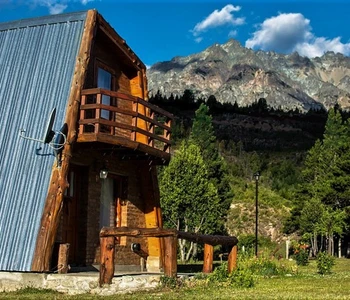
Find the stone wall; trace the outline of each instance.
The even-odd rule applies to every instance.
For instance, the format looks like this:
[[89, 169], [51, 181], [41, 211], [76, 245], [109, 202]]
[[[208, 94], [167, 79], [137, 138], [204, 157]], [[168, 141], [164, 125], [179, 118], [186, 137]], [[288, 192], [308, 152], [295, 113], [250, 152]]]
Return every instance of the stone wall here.
[[8, 272], [0, 272], [0, 291], [8, 292], [30, 287], [42, 289], [51, 289], [59, 292], [66, 293], [71, 295], [82, 294], [111, 295], [120, 293], [124, 293], [142, 290], [147, 290], [155, 288], [159, 285], [161, 275], [151, 275], [143, 274], [137, 275], [115, 276], [112, 281], [112, 285], [106, 285], [100, 288], [98, 284], [99, 276], [98, 272], [92, 273], [66, 274], [54, 274], [32, 273]]

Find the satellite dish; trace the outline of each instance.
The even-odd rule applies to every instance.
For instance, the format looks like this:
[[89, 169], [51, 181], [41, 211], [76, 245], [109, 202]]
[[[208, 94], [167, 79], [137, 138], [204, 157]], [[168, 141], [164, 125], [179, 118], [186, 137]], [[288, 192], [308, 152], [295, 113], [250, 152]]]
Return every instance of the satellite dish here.
[[66, 133], [59, 131], [57, 132], [58, 136], [61, 135], [60, 142], [61, 143], [53, 143], [51, 142], [54, 137], [56, 133], [52, 128], [55, 120], [56, 112], [56, 108], [54, 108], [51, 112], [47, 121], [42, 139], [38, 139], [30, 137], [24, 135], [25, 131], [24, 129], [20, 129], [20, 137], [30, 140], [35, 141], [42, 143], [49, 144], [49, 146], [55, 150], [59, 149], [63, 147], [66, 141]]
[[56, 108], [54, 108], [51, 112], [46, 126], [45, 129], [43, 139], [43, 143], [47, 143], [46, 144], [51, 142], [55, 134], [55, 133], [52, 129], [56, 114]]

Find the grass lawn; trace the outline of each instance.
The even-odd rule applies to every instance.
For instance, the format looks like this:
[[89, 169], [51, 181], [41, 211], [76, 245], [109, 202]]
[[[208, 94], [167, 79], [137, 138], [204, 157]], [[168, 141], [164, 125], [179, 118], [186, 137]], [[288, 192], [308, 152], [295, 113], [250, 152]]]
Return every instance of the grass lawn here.
[[318, 274], [315, 261], [311, 261], [309, 265], [305, 267], [298, 267], [298, 275], [288, 276], [278, 276], [270, 278], [258, 277], [255, 287], [249, 288], [238, 288], [230, 286], [208, 285], [203, 281], [191, 281], [184, 287], [173, 289], [161, 288], [147, 292], [141, 292], [125, 295], [105, 296], [101, 297], [90, 295], [69, 296], [50, 291], [30, 289], [9, 293], [0, 293], [0, 299], [139, 299], [204, 299], [290, 299], [350, 299], [350, 259], [337, 259], [332, 274], [323, 276]]

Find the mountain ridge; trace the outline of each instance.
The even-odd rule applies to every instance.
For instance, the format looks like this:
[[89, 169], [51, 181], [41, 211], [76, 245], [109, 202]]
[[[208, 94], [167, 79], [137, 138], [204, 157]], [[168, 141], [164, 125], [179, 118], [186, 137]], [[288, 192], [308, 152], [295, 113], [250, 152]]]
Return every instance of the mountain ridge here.
[[185, 56], [176, 56], [171, 60], [154, 64], [147, 72], [150, 95], [155, 95], [158, 91], [165, 96], [180, 95], [187, 89], [191, 90], [195, 96], [206, 99], [213, 94], [220, 103], [236, 103], [240, 106], [247, 106], [261, 98], [265, 98], [270, 107], [286, 110], [297, 109], [301, 111], [306, 111], [310, 109], [324, 108], [328, 109], [338, 103], [344, 109], [350, 109], [350, 58], [338, 53], [326, 52], [322, 57], [309, 58], [301, 56], [296, 52], [289, 54], [279, 54], [274, 52], [256, 51], [243, 47], [237, 40], [231, 39], [225, 44], [214, 44], [201, 52]]

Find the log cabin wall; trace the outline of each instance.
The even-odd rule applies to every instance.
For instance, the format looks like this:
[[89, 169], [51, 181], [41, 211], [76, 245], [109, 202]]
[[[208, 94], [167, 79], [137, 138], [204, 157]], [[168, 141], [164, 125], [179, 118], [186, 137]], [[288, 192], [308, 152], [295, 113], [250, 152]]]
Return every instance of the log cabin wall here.
[[[121, 212], [121, 221], [120, 226], [138, 227], [143, 228], [147, 227], [145, 215], [145, 209], [146, 205], [144, 195], [144, 189], [152, 190], [152, 187], [145, 187], [146, 182], [144, 178], [148, 178], [150, 175], [147, 161], [137, 160], [123, 160], [123, 156], [112, 154], [105, 155], [101, 150], [93, 149], [86, 149], [84, 145], [77, 145], [77, 148], [72, 157], [72, 164], [84, 167], [87, 171], [87, 183], [82, 187], [86, 194], [86, 200], [82, 199], [78, 205], [82, 220], [78, 221], [77, 226], [84, 228], [78, 228], [77, 245], [79, 261], [73, 262], [82, 265], [100, 264], [100, 249], [99, 232], [101, 227], [100, 220], [101, 198], [101, 191], [103, 180], [99, 178], [100, 169], [104, 166], [108, 168], [110, 176], [108, 177], [119, 176], [127, 178], [127, 199], [123, 200]], [[116, 244], [116, 255], [115, 262], [118, 268], [131, 271], [140, 270], [141, 257], [145, 258], [149, 255], [148, 242], [146, 238], [122, 237]], [[116, 217], [116, 208], [114, 204], [110, 208], [110, 219], [112, 227]], [[141, 252], [137, 254], [131, 251], [131, 243], [141, 243]], [[59, 233], [56, 242], [65, 242]], [[63, 226], [61, 217], [60, 232]]]
[[[97, 80], [97, 71], [99, 67], [105, 67], [113, 76], [113, 90], [123, 93], [140, 97], [142, 98], [143, 92], [139, 83], [139, 73], [133, 64], [131, 63], [129, 58], [126, 58], [119, 48], [100, 28], [97, 32], [92, 53], [93, 60], [91, 59], [88, 70], [87, 78], [84, 87], [85, 89], [98, 87]], [[116, 113], [115, 119], [119, 122], [130, 125], [132, 122], [132, 117], [123, 115]], [[128, 101], [121, 101], [114, 104], [122, 109], [131, 110], [132, 108], [132, 103]], [[120, 128], [116, 128], [116, 134], [129, 138], [131, 133], [128, 130]]]

